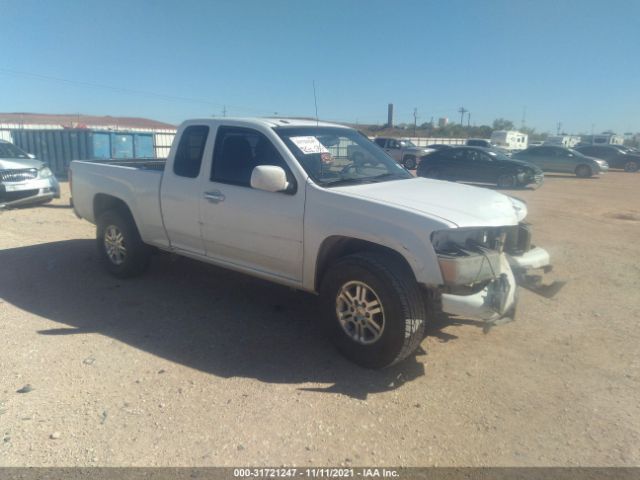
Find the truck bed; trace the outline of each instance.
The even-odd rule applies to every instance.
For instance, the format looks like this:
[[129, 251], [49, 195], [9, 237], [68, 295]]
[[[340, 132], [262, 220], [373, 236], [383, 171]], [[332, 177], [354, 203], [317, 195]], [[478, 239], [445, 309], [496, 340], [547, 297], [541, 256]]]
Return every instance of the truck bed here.
[[129, 158], [125, 158], [121, 159], [114, 159], [84, 160], [89, 163], [93, 163], [128, 167], [143, 170], [149, 170], [164, 171], [166, 159], [151, 159]]
[[71, 161], [70, 168], [72, 175], [72, 192], [74, 209], [77, 215], [93, 223], [96, 223], [95, 212], [96, 202], [107, 197], [112, 197], [123, 201], [129, 208], [134, 218], [141, 236], [147, 243], [160, 246], [168, 245], [168, 241], [162, 220], [160, 205], [160, 188], [166, 160], [162, 159], [108, 159], [110, 160]]

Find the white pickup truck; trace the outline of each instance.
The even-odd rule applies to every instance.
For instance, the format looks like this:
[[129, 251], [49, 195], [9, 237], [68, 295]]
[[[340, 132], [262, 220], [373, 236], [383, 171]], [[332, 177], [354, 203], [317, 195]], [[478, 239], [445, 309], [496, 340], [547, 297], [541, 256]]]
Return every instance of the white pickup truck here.
[[[528, 210], [523, 202], [495, 191], [442, 181], [414, 177], [359, 132], [339, 125], [293, 119], [222, 119], [188, 120], [180, 126], [167, 161], [144, 162], [72, 161], [70, 171], [72, 202], [76, 215], [97, 225], [97, 245], [103, 264], [115, 276], [128, 277], [144, 272], [154, 248], [186, 256], [322, 296], [323, 316], [340, 352], [364, 367], [377, 368], [391, 365], [411, 355], [424, 338], [425, 325], [435, 310], [491, 322], [514, 316], [517, 299], [517, 280], [533, 269], [550, 269], [548, 252], [532, 245], [529, 225], [522, 223]], [[354, 163], [345, 150], [352, 144], [366, 152], [372, 161]]]

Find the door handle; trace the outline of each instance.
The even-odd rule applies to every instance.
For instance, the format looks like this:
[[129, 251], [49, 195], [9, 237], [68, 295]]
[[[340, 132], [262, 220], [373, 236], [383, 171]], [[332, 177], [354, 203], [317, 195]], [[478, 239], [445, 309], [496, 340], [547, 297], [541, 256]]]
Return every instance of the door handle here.
[[208, 200], [209, 202], [214, 203], [219, 203], [224, 201], [226, 196], [219, 191], [212, 191], [210, 192], [205, 192], [204, 194], [204, 198]]

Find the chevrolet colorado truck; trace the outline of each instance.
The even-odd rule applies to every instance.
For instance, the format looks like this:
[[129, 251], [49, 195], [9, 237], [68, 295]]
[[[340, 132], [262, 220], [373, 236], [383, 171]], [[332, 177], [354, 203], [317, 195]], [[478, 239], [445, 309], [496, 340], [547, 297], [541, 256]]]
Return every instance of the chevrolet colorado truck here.
[[[517, 282], [532, 270], [550, 268], [549, 254], [542, 248], [532, 246], [530, 226], [524, 222], [528, 207], [523, 202], [492, 190], [414, 176], [359, 132], [341, 125], [294, 119], [221, 119], [188, 120], [179, 127], [167, 161], [72, 161], [70, 170], [72, 202], [76, 215], [97, 225], [97, 247], [102, 262], [110, 273], [121, 278], [141, 274], [148, 266], [153, 248], [171, 252], [321, 295], [322, 317], [339, 351], [362, 367], [379, 368], [392, 365], [411, 355], [424, 338], [425, 326], [434, 311], [492, 322], [513, 318], [517, 301]], [[373, 161], [357, 163], [347, 154], [349, 146], [356, 146]]]

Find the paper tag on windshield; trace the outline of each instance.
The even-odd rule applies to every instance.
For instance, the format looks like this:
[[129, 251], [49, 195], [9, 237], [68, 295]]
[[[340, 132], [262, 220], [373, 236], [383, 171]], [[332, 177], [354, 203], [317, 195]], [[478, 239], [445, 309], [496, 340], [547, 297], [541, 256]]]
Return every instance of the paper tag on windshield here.
[[327, 153], [328, 151], [316, 137], [312, 136], [300, 136], [296, 137], [290, 137], [291, 141], [305, 154]]

